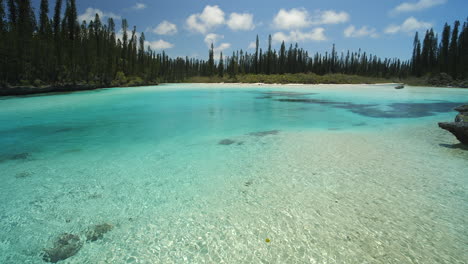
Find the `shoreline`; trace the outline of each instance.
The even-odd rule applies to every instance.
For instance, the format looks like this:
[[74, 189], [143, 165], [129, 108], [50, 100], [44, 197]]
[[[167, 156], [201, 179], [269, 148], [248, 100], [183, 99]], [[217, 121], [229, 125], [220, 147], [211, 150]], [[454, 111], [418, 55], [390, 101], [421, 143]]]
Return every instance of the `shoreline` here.
[[151, 86], [160, 85], [157, 83], [151, 84], [150, 82], [145, 84], [134, 85], [126, 86], [117, 86], [99, 85], [77, 84], [51, 85], [42, 86], [38, 87], [32, 86], [14, 86], [9, 88], [1, 87], [0, 90], [0, 97], [9, 96], [22, 96], [38, 94], [61, 93], [75, 92], [111, 88], [125, 88], [134, 87]]
[[390, 85], [403, 85], [411, 87], [438, 88], [444, 88], [467, 89], [462, 87], [425, 86], [411, 85], [395, 82], [379, 83], [381, 82], [371, 83], [341, 83], [337, 84], [323, 83], [316, 83], [312, 84], [306, 83], [272, 83], [254, 82], [250, 83], [246, 82], [186, 82], [181, 83], [149, 83], [136, 85], [124, 86], [91, 85], [76, 84], [54, 85], [50, 85], [38, 87], [30, 86], [16, 86], [9, 88], [0, 87], [0, 97], [13, 96], [23, 96], [41, 94], [60, 93], [64, 93], [96, 90], [100, 89], [117, 88], [147, 87], [152, 86], [164, 85], [168, 84], [172, 85], [177, 84], [187, 84], [210, 85], [220, 85], [249, 86], [290, 86], [288, 87], [295, 86], [339, 86], [347, 85], [356, 86], [367, 86]]

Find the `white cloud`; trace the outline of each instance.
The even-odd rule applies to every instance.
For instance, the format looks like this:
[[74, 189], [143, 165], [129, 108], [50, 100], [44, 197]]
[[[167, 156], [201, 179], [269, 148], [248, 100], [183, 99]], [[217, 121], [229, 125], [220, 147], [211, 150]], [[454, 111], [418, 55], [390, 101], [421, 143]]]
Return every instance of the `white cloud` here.
[[225, 23], [224, 13], [217, 5], [213, 6], [207, 5], [204, 9], [202, 13], [193, 14], [188, 17], [186, 21], [186, 24], [189, 30], [200, 33], [205, 34], [216, 27]]
[[[214, 57], [215, 59], [219, 59], [220, 57], [220, 53], [227, 49], [228, 49], [232, 46], [231, 45], [230, 43], [223, 43], [219, 45], [220, 46], [214, 48]], [[223, 55], [223, 56], [224, 57], [226, 54]]]
[[219, 40], [224, 38], [224, 36], [223, 35], [219, 35], [214, 33], [211, 33], [206, 35], [204, 41], [209, 48], [213, 42], [214, 46], [218, 41]]
[[418, 21], [415, 17], [410, 17], [404, 21], [401, 25], [390, 25], [385, 29], [385, 33], [390, 34], [394, 34], [400, 32], [409, 33], [413, 33], [418, 30], [426, 29], [430, 28], [433, 24], [426, 22], [422, 21]]
[[214, 48], [214, 52], [217, 53], [218, 53], [231, 47], [231, 44], [229, 43], [223, 43], [221, 44], [217, 47]]
[[174, 46], [173, 44], [165, 41], [161, 39], [160, 40], [154, 41], [145, 41], [145, 48], [149, 46], [153, 50], [161, 50], [173, 48]]
[[359, 29], [358, 29], [353, 25], [351, 25], [345, 29], [344, 32], [344, 36], [348, 38], [356, 38], [369, 36], [373, 38], [377, 38], [379, 36], [378, 35], [375, 28], [370, 28], [366, 26], [364, 26]]
[[336, 24], [343, 23], [348, 21], [350, 17], [349, 14], [343, 11], [341, 12], [337, 12], [333, 10], [329, 10], [325, 11], [317, 11], [316, 13], [316, 17], [315, 21], [312, 22], [315, 24]]
[[79, 20], [81, 24], [82, 21], [87, 21], [87, 22], [91, 21], [95, 19], [95, 15], [98, 14], [102, 22], [104, 18], [122, 19], [121, 18], [121, 17], [111, 12], [107, 13], [104, 12], [98, 9], [92, 8], [93, 7], [88, 7], [84, 13], [78, 16], [78, 22]]
[[177, 27], [176, 25], [171, 23], [168, 21], [164, 20], [164, 21], [160, 23], [157, 27], [151, 30], [153, 33], [161, 35], [173, 35], [177, 33], [178, 32]]
[[278, 43], [282, 42], [283, 41], [291, 43], [294, 42], [318, 41], [323, 41], [327, 40], [327, 39], [324, 33], [326, 29], [320, 27], [316, 28], [315, 28], [309, 32], [302, 32], [298, 30], [292, 31], [290, 31], [288, 35], [282, 32], [278, 32], [274, 34], [273, 34], [272, 38], [273, 42]]
[[221, 44], [217, 46], [216, 43], [223, 39], [224, 39], [224, 35], [214, 34], [216, 33], [210, 33], [206, 35], [204, 41], [208, 48], [211, 48], [211, 44], [213, 44], [214, 48], [214, 54], [215, 58], [219, 58], [220, 52], [231, 47], [231, 44], [229, 43], [221, 43]]
[[401, 13], [406, 12], [419, 11], [425, 9], [430, 8], [434, 6], [445, 4], [448, 0], [420, 0], [417, 2], [412, 3], [406, 2], [405, 2], [399, 5], [392, 10], [392, 13]]
[[240, 13], [231, 13], [230, 16], [229, 20], [227, 22], [228, 27], [233, 30], [235, 31], [242, 30], [253, 30], [255, 27], [253, 21], [253, 15], [248, 13], [238, 14]]
[[281, 9], [273, 19], [273, 26], [278, 29], [282, 29], [287, 30], [305, 28], [314, 25], [337, 24], [347, 22], [350, 18], [349, 14], [343, 11], [339, 12], [332, 10], [324, 10], [326, 11], [316, 10], [312, 17], [307, 10], [302, 8], [298, 9], [294, 8], [289, 10]]
[[299, 9], [293, 8], [289, 10], [280, 9], [276, 16], [274, 17], [273, 22], [274, 27], [278, 29], [284, 29], [286, 30], [291, 29], [295, 29], [307, 27], [310, 25], [310, 18], [308, 12], [304, 8]]
[[256, 48], [256, 42], [253, 41], [249, 43], [248, 48], [248, 49], [252, 49]]
[[132, 8], [132, 9], [137, 10], [141, 10], [146, 8], [147, 7], [146, 4], [142, 3], [136, 3]]

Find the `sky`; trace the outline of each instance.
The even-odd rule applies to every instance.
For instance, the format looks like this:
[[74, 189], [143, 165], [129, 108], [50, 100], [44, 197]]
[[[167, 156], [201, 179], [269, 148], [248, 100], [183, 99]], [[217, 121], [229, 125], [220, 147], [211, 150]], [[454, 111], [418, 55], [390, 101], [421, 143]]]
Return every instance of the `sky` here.
[[[414, 34], [418, 30], [422, 35], [431, 26], [439, 35], [445, 23], [453, 24], [454, 20], [466, 21], [468, 14], [468, 0], [272, 0], [266, 1], [244, 0], [111, 0], [76, 0], [79, 19], [89, 21], [98, 13], [104, 22], [112, 16], [119, 30], [123, 18], [127, 19], [131, 30], [135, 25], [138, 32], [144, 32], [147, 41], [146, 45], [159, 52], [163, 50], [172, 57], [181, 56], [195, 57], [201, 59], [207, 59], [209, 46], [214, 43], [216, 57], [221, 51], [226, 55], [230, 55], [233, 51], [241, 49], [253, 52], [257, 33], [260, 40], [260, 46], [264, 51], [268, 46], [268, 35], [272, 36], [273, 48], [278, 49], [283, 39], [287, 45], [296, 43], [310, 53], [330, 51], [334, 43], [338, 52], [362, 50], [380, 57], [395, 57], [406, 60], [411, 57]], [[49, 0], [51, 17], [55, 4], [55, 0]], [[40, 0], [32, 0], [35, 9], [39, 10]]]

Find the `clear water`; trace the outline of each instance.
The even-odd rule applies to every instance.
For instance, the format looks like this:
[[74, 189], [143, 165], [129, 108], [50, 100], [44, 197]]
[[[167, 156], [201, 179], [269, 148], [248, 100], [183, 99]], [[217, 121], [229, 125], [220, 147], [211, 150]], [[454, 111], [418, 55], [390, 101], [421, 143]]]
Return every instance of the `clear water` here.
[[93, 225], [107, 223], [115, 227], [101, 239], [85, 243], [79, 252], [60, 263], [468, 263], [468, 152], [451, 134], [438, 128], [436, 122], [453, 120], [455, 113], [450, 109], [468, 101], [468, 90], [408, 87], [399, 91], [388, 85], [251, 86], [247, 85], [172, 84], [146, 88], [110, 89], [54, 95], [1, 98], [0, 106], [0, 263], [43, 263], [43, 249], [52, 247], [55, 240], [63, 233], [77, 234], [85, 241], [85, 232]]

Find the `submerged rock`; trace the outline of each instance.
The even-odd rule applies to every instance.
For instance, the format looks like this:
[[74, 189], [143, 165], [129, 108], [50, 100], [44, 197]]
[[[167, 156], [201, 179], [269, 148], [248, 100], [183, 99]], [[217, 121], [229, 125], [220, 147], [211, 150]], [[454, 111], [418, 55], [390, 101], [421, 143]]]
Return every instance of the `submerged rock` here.
[[229, 139], [224, 139], [220, 141], [217, 143], [220, 145], [230, 145], [235, 143], [236, 141]]
[[255, 132], [249, 133], [249, 135], [254, 136], [263, 137], [269, 135], [275, 135], [279, 133], [279, 130], [272, 130], [270, 131], [265, 131]]
[[86, 237], [87, 241], [95, 241], [99, 239], [103, 238], [104, 234], [105, 234], [113, 229], [113, 227], [111, 224], [103, 223], [105, 224], [96, 225], [89, 229], [86, 233]]
[[63, 260], [75, 255], [81, 248], [83, 244], [82, 243], [77, 235], [67, 233], [63, 233], [54, 243], [54, 248], [44, 249], [43, 261], [54, 263]]
[[16, 174], [15, 177], [18, 178], [26, 178], [32, 176], [33, 174], [34, 173], [30, 172], [24, 171], [26, 172], [21, 172]]
[[20, 154], [15, 154], [10, 157], [11, 160], [23, 160], [28, 159], [31, 155], [28, 153], [18, 153]]
[[455, 110], [459, 112], [459, 113], [455, 118], [455, 122], [439, 122], [438, 124], [440, 128], [447, 130], [453, 134], [462, 144], [464, 144], [468, 145], [468, 105], [464, 105], [454, 108], [454, 111]]

